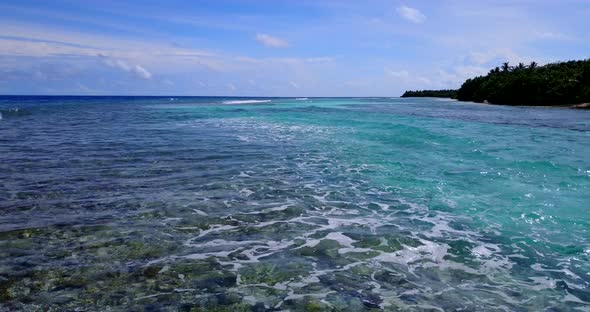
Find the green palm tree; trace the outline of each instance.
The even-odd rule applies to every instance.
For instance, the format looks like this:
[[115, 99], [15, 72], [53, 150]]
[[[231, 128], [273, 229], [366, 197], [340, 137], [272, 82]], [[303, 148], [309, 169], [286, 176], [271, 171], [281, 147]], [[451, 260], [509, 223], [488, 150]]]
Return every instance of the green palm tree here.
[[509, 62], [504, 62], [502, 65], [502, 70], [503, 72], [507, 72], [510, 71], [510, 67]]

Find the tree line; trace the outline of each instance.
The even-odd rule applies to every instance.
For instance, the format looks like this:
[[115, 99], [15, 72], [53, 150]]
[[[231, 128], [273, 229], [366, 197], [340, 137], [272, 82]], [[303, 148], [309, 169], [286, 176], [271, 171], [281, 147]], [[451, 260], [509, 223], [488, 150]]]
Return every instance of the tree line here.
[[403, 95], [400, 97], [430, 97], [451, 98], [456, 98], [457, 96], [457, 90], [453, 90], [450, 89], [446, 90], [425, 90], [409, 91], [405, 91]]
[[443, 97], [452, 97], [462, 101], [486, 102], [495, 104], [518, 105], [559, 105], [583, 103], [590, 103], [590, 59], [586, 60], [561, 62], [539, 66], [535, 61], [527, 65], [520, 63], [513, 67], [507, 62], [489, 71], [487, 75], [468, 79], [455, 93], [456, 97], [451, 96], [453, 90], [437, 90], [407, 91], [403, 96], [432, 96], [423, 94], [438, 94]]

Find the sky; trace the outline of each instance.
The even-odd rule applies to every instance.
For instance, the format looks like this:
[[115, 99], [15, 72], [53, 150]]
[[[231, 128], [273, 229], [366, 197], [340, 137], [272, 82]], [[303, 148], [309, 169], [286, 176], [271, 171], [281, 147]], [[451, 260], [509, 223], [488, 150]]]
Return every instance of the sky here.
[[400, 96], [404, 90], [458, 88], [465, 79], [486, 73], [503, 62], [545, 63], [590, 57], [590, 0], [496, 0], [492, 1], [452, 0], [381, 1], [311, 0], [118, 1], [66, 0], [1, 0], [0, 5], [0, 94], [98, 95], [295, 96]]

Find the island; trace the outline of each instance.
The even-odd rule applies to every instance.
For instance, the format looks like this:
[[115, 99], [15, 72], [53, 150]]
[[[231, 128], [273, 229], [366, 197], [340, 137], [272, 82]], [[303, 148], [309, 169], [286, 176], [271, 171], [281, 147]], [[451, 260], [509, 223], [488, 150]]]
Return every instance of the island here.
[[401, 96], [402, 98], [409, 97], [430, 97], [449, 98], [453, 98], [453, 99], [457, 98], [457, 90], [447, 89], [449, 90], [425, 90], [409, 91], [405, 91], [403, 95]]
[[401, 97], [436, 97], [455, 98], [461, 101], [508, 105], [547, 106], [569, 106], [573, 108], [590, 108], [590, 67], [590, 59], [585, 60], [551, 63], [540, 67], [535, 61], [527, 65], [521, 63], [512, 67], [507, 61], [499, 67], [491, 69], [487, 75], [467, 79], [458, 90], [436, 90], [406, 91]]

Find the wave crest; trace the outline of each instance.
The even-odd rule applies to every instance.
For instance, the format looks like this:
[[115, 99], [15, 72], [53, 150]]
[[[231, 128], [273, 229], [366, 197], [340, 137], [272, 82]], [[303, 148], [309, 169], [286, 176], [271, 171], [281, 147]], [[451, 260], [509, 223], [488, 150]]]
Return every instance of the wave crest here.
[[243, 104], [248, 104], [263, 103], [267, 103], [272, 101], [270, 100], [231, 100], [229, 101], [224, 101], [221, 103], [226, 104], [232, 105]]

